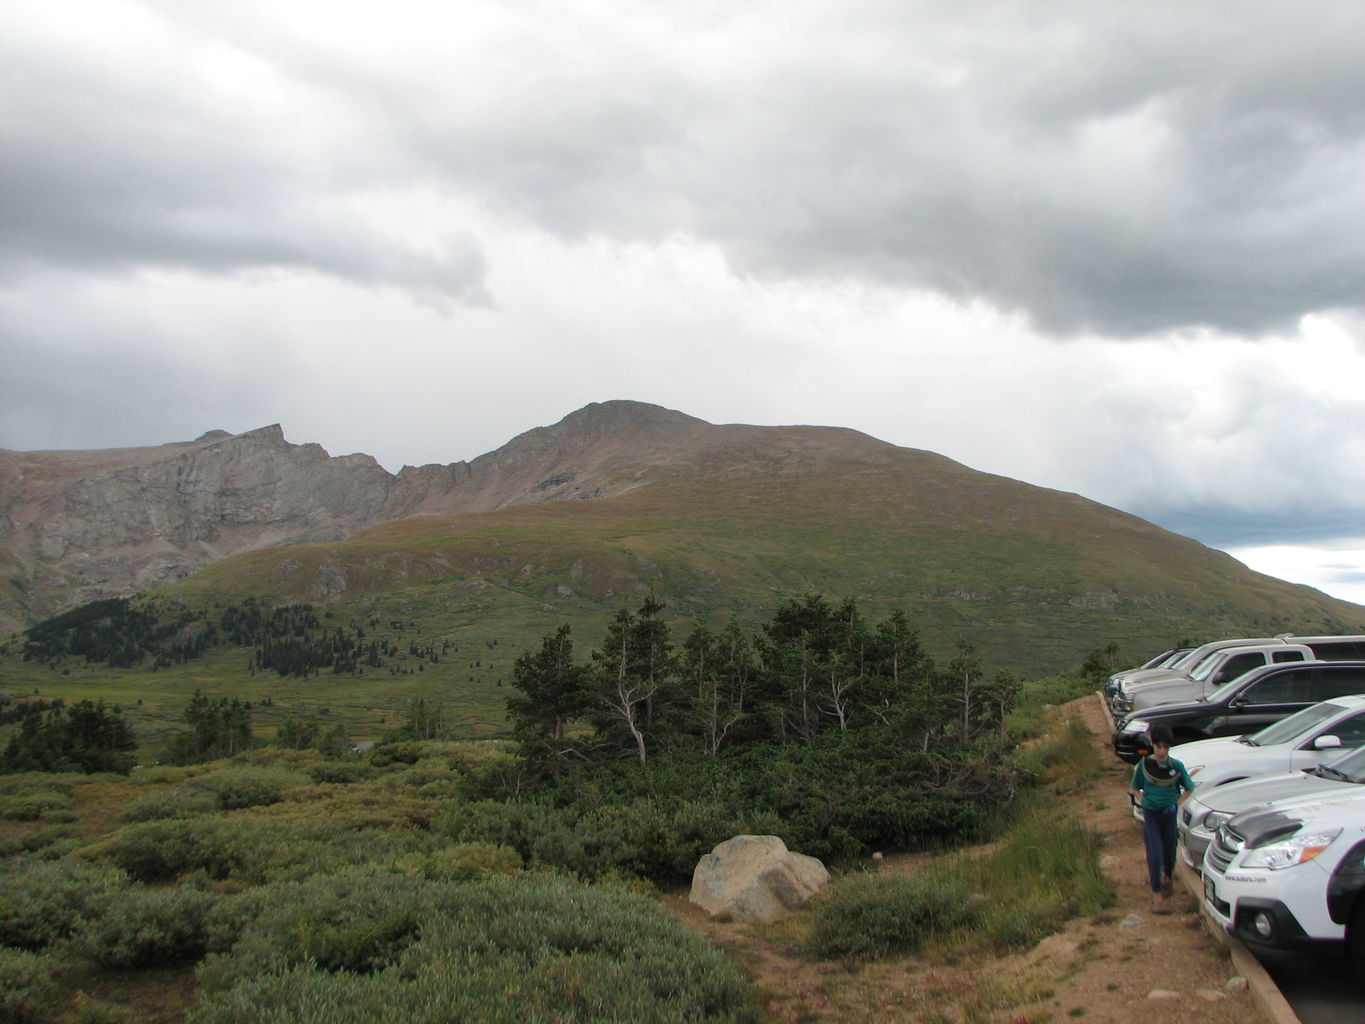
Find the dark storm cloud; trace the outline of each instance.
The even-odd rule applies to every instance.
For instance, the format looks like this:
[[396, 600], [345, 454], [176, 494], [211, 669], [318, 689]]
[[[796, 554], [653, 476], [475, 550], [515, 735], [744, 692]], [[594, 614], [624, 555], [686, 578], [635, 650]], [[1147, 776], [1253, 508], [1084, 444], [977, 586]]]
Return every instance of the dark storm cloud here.
[[[428, 298], [483, 301], [484, 258], [466, 233], [425, 247], [355, 212], [368, 195], [422, 190], [563, 236], [653, 241], [680, 234], [718, 244], [739, 272], [770, 278], [852, 278], [940, 292], [1026, 314], [1045, 332], [1128, 336], [1202, 325], [1249, 336], [1284, 328], [1308, 312], [1365, 305], [1365, 115], [1364, 6], [1353, 2], [1152, 4], [1075, 2], [852, 2], [702, 6], [674, 11], [643, 5], [468, 4], [439, 23], [431, 6], [398, 3], [377, 22], [336, 31], [349, 7], [322, 26], [269, 7], [162, 4], [141, 8], [186, 44], [182, 64], [166, 49], [139, 66], [140, 54], [74, 55], [48, 39], [1, 42], [4, 160], [0, 271], [12, 280], [34, 263], [109, 272], [156, 265], [220, 273], [259, 267], [309, 268], [355, 282], [404, 286]], [[281, 102], [245, 101], [194, 66], [206, 49], [231, 47], [273, 75]]]
[[472, 103], [395, 105], [396, 119], [448, 178], [567, 236], [599, 232], [646, 239], [676, 229], [720, 242], [737, 269], [760, 275], [849, 276], [935, 290], [1026, 312], [1044, 330], [1126, 336], [1200, 325], [1252, 335], [1289, 326], [1307, 312], [1365, 303], [1360, 225], [1365, 219], [1365, 136], [1359, 99], [1365, 88], [1357, 41], [1365, 35], [1365, 7], [1353, 4], [1000, 4], [988, 5], [870, 4], [773, 12], [767, 33], [753, 31], [742, 12], [709, 24], [677, 51], [608, 26], [590, 41], [547, 42], [557, 23], [474, 62], [485, 82], [516, 82]]
[[196, 93], [174, 75], [131, 74], [75, 63], [58, 54], [30, 51], [0, 37], [0, 125], [5, 149], [0, 175], [0, 283], [52, 268], [116, 274], [141, 268], [178, 268], [218, 274], [266, 268], [308, 269], [367, 285], [394, 285], [429, 298], [483, 302], [483, 258], [472, 241], [456, 234], [436, 251], [423, 251], [388, 236], [355, 214], [354, 194], [384, 184], [379, 172], [326, 138], [321, 151], [308, 152], [298, 141], [311, 133], [302, 110], [298, 122], [237, 108], [226, 98]]

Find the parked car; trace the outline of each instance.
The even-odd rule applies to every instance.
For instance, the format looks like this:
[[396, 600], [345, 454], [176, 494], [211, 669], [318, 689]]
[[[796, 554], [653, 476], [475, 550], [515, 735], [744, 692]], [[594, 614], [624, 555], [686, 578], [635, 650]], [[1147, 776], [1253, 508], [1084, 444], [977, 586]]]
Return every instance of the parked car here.
[[1245, 942], [1258, 947], [1312, 949], [1330, 946], [1342, 949], [1355, 976], [1365, 984], [1365, 790], [1353, 790], [1349, 797], [1335, 794], [1293, 803], [1274, 803], [1237, 814], [1219, 827], [1206, 851], [1202, 867], [1205, 908], [1216, 923]]
[[1121, 759], [1132, 764], [1151, 751], [1149, 729], [1158, 723], [1170, 725], [1177, 744], [1220, 736], [1241, 735], [1254, 732], [1324, 699], [1365, 692], [1365, 661], [1341, 662], [1316, 661], [1266, 666], [1243, 675], [1214, 691], [1202, 700], [1157, 706], [1122, 717], [1113, 735], [1114, 750]]
[[1289, 804], [1322, 797], [1365, 792], [1365, 747], [1336, 751], [1335, 756], [1316, 766], [1253, 776], [1218, 786], [1201, 785], [1181, 804], [1178, 819], [1179, 839], [1182, 859], [1197, 870], [1201, 869], [1205, 852], [1218, 827], [1240, 812], [1273, 804]]
[[1174, 668], [1193, 652], [1194, 648], [1177, 648], [1166, 651], [1137, 667], [1123, 670], [1110, 676], [1106, 681], [1103, 692], [1106, 703], [1111, 701], [1120, 683], [1134, 673], [1155, 669]]
[[1133, 670], [1117, 673], [1106, 682], [1105, 692], [1111, 703], [1125, 687], [1149, 682], [1185, 679], [1207, 658], [1226, 648], [1253, 645], [1279, 644], [1283, 642], [1281, 637], [1264, 637], [1260, 638], [1237, 638], [1214, 641], [1193, 649], [1177, 660], [1164, 667]]
[[1305, 645], [1313, 651], [1315, 660], [1365, 660], [1365, 635], [1293, 636], [1283, 637], [1287, 643]]
[[1212, 787], [1260, 774], [1313, 767], [1337, 755], [1341, 750], [1365, 744], [1365, 694], [1336, 697], [1310, 706], [1253, 733], [1207, 739], [1180, 744], [1172, 749], [1172, 755], [1185, 764], [1197, 786]]
[[1312, 650], [1308, 646], [1286, 643], [1267, 645], [1246, 645], [1224, 648], [1207, 656], [1185, 677], [1123, 684], [1112, 705], [1116, 712], [1124, 713], [1157, 705], [1198, 699], [1247, 672], [1264, 665], [1315, 660]]

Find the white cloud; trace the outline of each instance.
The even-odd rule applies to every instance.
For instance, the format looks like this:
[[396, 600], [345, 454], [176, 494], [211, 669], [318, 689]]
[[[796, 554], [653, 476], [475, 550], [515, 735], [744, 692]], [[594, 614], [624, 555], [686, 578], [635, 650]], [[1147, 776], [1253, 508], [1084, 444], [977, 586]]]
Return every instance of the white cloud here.
[[1332, 542], [1322, 547], [1283, 545], [1230, 549], [1229, 553], [1253, 569], [1278, 578], [1310, 586], [1346, 600], [1365, 605], [1365, 536]]

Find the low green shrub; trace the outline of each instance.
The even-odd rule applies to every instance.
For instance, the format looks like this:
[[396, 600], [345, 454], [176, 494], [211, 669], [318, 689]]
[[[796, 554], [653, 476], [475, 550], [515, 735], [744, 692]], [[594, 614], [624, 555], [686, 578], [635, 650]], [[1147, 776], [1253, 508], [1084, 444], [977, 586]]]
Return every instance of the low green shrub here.
[[[408, 822], [392, 823], [392, 809], [383, 806], [354, 813], [328, 814], [328, 808], [289, 804], [225, 815], [131, 823], [80, 851], [84, 858], [111, 862], [136, 880], [148, 883], [171, 881], [200, 871], [211, 880], [233, 880], [257, 884], [325, 873], [372, 861], [383, 863], [411, 853], [428, 852], [440, 838], [416, 829]], [[297, 821], [281, 816], [297, 807], [306, 817]], [[374, 828], [372, 821], [384, 823]]]
[[0, 819], [26, 822], [46, 819], [57, 820], [53, 812], [70, 812], [74, 805], [74, 800], [70, 793], [54, 789], [36, 789], [13, 795], [0, 796]]
[[124, 969], [171, 965], [201, 959], [207, 948], [207, 917], [217, 898], [212, 893], [191, 889], [169, 889], [153, 890], [134, 888], [106, 896], [92, 903], [89, 916], [75, 932], [73, 944], [77, 953], [102, 967]]
[[[469, 1019], [496, 1024], [615, 1021], [756, 1023], [759, 1018], [752, 989], [724, 954], [682, 925], [654, 901], [614, 886], [586, 886], [555, 876], [522, 876], [471, 883], [453, 883], [352, 872], [276, 888], [227, 954], [211, 955], [199, 969], [204, 994], [188, 1024], [368, 1024], [376, 1019], [397, 1019], [420, 1024]], [[416, 926], [409, 932], [397, 927], [409, 921]]]
[[724, 805], [699, 801], [638, 799], [595, 807], [556, 807], [544, 802], [522, 801], [513, 802], [479, 801], [452, 804], [432, 821], [433, 830], [458, 841], [489, 843], [514, 849], [527, 864], [558, 868], [588, 880], [631, 874], [659, 881], [675, 882], [689, 879], [699, 859], [721, 841], [741, 833], [776, 834], [781, 825], [773, 816], [740, 816]]
[[813, 945], [819, 956], [869, 959], [914, 953], [925, 939], [975, 924], [980, 918], [982, 904], [954, 880], [941, 880], [923, 876], [911, 877], [883, 874], [863, 874], [842, 882], [828, 899], [821, 901], [814, 914]]
[[476, 881], [492, 877], [516, 874], [524, 868], [520, 854], [509, 847], [485, 843], [462, 843], [442, 848], [426, 855], [405, 861], [415, 872], [428, 879], [452, 881]]
[[142, 795], [122, 810], [119, 817], [122, 822], [137, 822], [189, 817], [212, 812], [219, 808], [218, 800], [211, 792], [187, 786], [174, 789], [157, 791]]
[[0, 863], [0, 945], [37, 951], [70, 936], [87, 914], [90, 901], [126, 888], [129, 880], [122, 871], [93, 865], [71, 858], [48, 861], [13, 861]]
[[205, 837], [219, 830], [217, 821], [169, 820], [137, 822], [127, 825], [81, 851], [81, 855], [88, 858], [109, 861], [135, 880], [146, 883], [172, 880], [183, 874], [196, 870], [204, 870], [214, 877], [223, 877], [227, 873], [204, 842]]
[[58, 987], [52, 976], [52, 965], [47, 959], [31, 952], [0, 947], [0, 1019], [8, 1024], [43, 1024], [53, 1019], [53, 1010], [59, 999]]
[[373, 778], [378, 773], [372, 764], [359, 760], [337, 761], [333, 760], [311, 765], [306, 770], [315, 783], [330, 784], [352, 784]]
[[231, 810], [278, 803], [287, 791], [310, 783], [307, 776], [289, 769], [270, 766], [249, 766], [245, 765], [217, 770], [194, 778], [188, 785], [212, 795], [221, 809]]

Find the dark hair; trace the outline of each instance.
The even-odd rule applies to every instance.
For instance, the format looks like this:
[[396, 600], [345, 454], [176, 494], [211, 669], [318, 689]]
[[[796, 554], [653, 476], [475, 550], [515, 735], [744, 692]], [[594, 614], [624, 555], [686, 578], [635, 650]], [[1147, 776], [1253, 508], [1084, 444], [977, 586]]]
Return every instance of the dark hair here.
[[1154, 726], [1150, 732], [1150, 739], [1151, 743], [1154, 747], [1159, 744], [1169, 746], [1173, 744], [1174, 738], [1172, 728], [1163, 722]]

